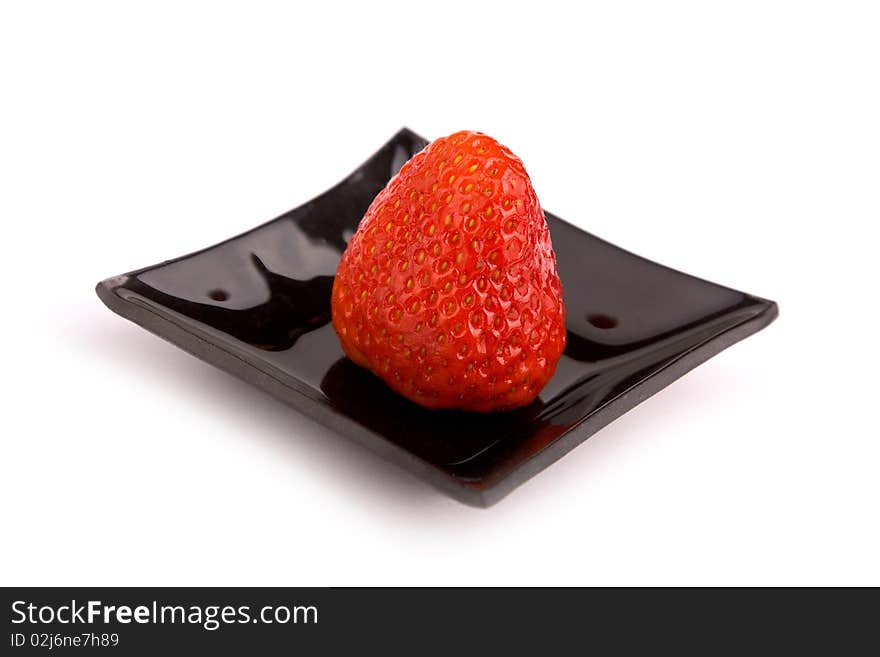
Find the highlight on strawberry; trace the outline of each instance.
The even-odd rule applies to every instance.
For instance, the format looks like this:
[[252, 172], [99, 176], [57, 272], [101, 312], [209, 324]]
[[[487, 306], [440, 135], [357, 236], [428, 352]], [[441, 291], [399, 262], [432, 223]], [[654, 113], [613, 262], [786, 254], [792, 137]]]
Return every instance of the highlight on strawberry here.
[[490, 136], [465, 130], [436, 140], [412, 158], [373, 200], [341, 259], [332, 290], [332, 321], [347, 357], [373, 372], [396, 392], [425, 407], [487, 412], [508, 410], [530, 404], [552, 376], [566, 343], [565, 314], [561, 286], [546, 220], [522, 161]]

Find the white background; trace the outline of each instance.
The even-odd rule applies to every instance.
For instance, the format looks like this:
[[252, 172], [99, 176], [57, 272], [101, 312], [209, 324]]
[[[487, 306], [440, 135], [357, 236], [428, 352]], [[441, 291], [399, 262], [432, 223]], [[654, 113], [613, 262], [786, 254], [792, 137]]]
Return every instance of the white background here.
[[[431, 6], [311, 3], [5, 3], [0, 11], [0, 217], [2, 221], [2, 454], [0, 458], [0, 580], [3, 584], [353, 585], [371, 584], [880, 584], [877, 237], [880, 203], [880, 28], [876, 2], [628, 3], [461, 3], [446, 1]], [[462, 506], [263, 394], [110, 313], [92, 292], [97, 280], [210, 245], [310, 199], [348, 173], [404, 124], [431, 138], [465, 128], [487, 131], [523, 157], [544, 206], [597, 235], [664, 264], [778, 301], [782, 317], [769, 328], [713, 359], [630, 412], [488, 511]]]

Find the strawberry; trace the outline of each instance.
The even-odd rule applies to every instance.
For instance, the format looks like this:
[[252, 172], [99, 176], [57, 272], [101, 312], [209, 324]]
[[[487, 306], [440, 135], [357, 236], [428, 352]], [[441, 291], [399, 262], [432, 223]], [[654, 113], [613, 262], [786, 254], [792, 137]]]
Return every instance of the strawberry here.
[[453, 408], [484, 412], [510, 409], [529, 404], [552, 376], [566, 340], [562, 291], [546, 220], [522, 162], [511, 151], [483, 133], [464, 131], [436, 140], [412, 158], [373, 200], [341, 259], [332, 290], [332, 321], [345, 352], [354, 362], [373, 371], [397, 392], [427, 408]]

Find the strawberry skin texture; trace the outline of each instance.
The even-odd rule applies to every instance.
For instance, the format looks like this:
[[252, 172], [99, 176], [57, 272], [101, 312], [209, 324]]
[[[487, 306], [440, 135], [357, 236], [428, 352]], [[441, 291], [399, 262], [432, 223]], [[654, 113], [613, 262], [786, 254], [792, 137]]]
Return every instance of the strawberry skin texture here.
[[347, 357], [382, 378], [396, 392], [425, 407], [486, 412], [508, 410], [531, 403], [552, 376], [566, 343], [565, 316], [561, 286], [546, 220], [522, 162], [505, 147], [483, 133], [464, 131], [436, 140], [412, 158], [374, 199], [344, 252], [332, 287], [332, 321]]

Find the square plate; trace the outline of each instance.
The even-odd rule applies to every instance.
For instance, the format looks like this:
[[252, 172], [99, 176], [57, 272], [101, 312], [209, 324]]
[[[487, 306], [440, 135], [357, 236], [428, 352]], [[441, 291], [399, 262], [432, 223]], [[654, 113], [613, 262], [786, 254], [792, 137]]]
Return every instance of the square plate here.
[[326, 425], [395, 462], [459, 500], [477, 506], [489, 506], [607, 424], [715, 354], [769, 324], [778, 314], [773, 302], [710, 283], [638, 257], [546, 213], [555, 249], [567, 312], [568, 345], [553, 378], [532, 405], [514, 412], [485, 415], [424, 409], [392, 392], [377, 378], [345, 358], [330, 322], [330, 293], [338, 260], [373, 198], [408, 159], [428, 144], [422, 137], [404, 128], [345, 180], [313, 200], [255, 229], [199, 252], [101, 281], [96, 293], [110, 309], [198, 357], [261, 388]]

